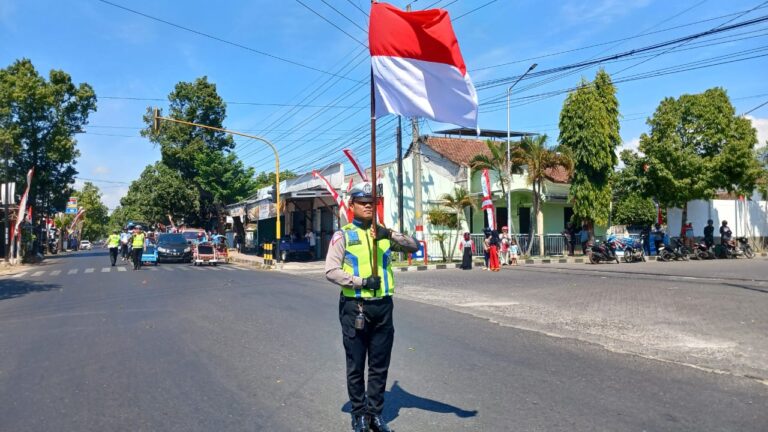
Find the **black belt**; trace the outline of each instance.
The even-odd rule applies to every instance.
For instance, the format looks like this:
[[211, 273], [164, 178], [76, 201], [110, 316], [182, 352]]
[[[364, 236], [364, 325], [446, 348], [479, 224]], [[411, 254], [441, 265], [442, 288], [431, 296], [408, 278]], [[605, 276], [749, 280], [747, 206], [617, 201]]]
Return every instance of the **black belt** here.
[[392, 302], [392, 296], [374, 297], [365, 298], [361, 297], [348, 297], [343, 295], [343, 292], [340, 296], [342, 301], [363, 301], [367, 303], [386, 302]]

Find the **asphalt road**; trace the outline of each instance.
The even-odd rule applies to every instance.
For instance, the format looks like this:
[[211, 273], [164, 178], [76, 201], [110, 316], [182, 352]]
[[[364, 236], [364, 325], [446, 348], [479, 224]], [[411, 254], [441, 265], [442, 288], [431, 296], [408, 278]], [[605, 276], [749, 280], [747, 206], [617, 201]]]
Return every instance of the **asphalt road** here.
[[[339, 431], [348, 429], [343, 353], [337, 315], [338, 290], [320, 279], [230, 267], [202, 268], [171, 264], [135, 272], [108, 268], [106, 253], [81, 253], [55, 258], [23, 276], [0, 278], [0, 431]], [[395, 312], [396, 338], [385, 414], [396, 431], [768, 431], [768, 388], [757, 380], [702, 371], [691, 367], [608, 351], [597, 345], [504, 326], [444, 307], [398, 298]]]

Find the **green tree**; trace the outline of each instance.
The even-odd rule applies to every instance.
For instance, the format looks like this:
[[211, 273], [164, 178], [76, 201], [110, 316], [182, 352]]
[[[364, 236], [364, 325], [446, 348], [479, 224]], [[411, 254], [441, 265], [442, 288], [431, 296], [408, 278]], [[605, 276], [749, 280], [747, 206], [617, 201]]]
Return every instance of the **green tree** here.
[[0, 140], [10, 143], [10, 177], [16, 179], [18, 190], [25, 188], [27, 170], [34, 166], [35, 172], [30, 191], [29, 200], [34, 212], [50, 213], [53, 209], [62, 209], [71, 192], [70, 186], [77, 172], [74, 166], [79, 155], [74, 135], [82, 130], [87, 123], [89, 115], [96, 110], [96, 96], [91, 86], [84, 83], [74, 84], [69, 74], [60, 70], [50, 70], [47, 79], [40, 75], [29, 59], [20, 59], [0, 71]]
[[618, 200], [614, 206], [613, 223], [623, 225], [648, 226], [654, 223], [656, 219], [656, 208], [652, 200], [644, 197], [637, 193], [633, 193], [625, 196]]
[[700, 94], [683, 95], [678, 98], [665, 98], [647, 122], [651, 132], [641, 135], [639, 149], [645, 155], [641, 158], [644, 169], [644, 195], [657, 198], [662, 206], [683, 208], [681, 224], [687, 219], [687, 201], [711, 198], [719, 188], [735, 194], [751, 195], [762, 172], [759, 162], [754, 153], [757, 137], [749, 119], [737, 116], [725, 91], [721, 88], [712, 88]]
[[[430, 210], [427, 215], [431, 224], [436, 227], [443, 227], [452, 230], [458, 229], [460, 225], [457, 215], [454, 213], [450, 212], [443, 208], [438, 207]], [[442, 232], [440, 233], [436, 233], [432, 235], [433, 239], [437, 240], [440, 246], [442, 255], [443, 262], [447, 261], [448, 257], [448, 253], [446, 251], [445, 242], [448, 238], [446, 233]]]
[[[198, 215], [187, 215], [187, 222], [202, 225], [214, 219], [220, 218], [222, 205], [244, 198], [255, 190], [256, 184], [253, 179], [254, 171], [247, 167], [231, 152], [234, 147], [234, 139], [229, 135], [222, 132], [170, 122], [162, 122], [160, 128], [156, 131], [151, 128], [153, 121], [152, 109], [148, 108], [144, 120], [148, 127], [141, 133], [160, 146], [162, 161], [167, 167], [178, 172], [182, 178], [196, 188], [198, 195]], [[181, 120], [221, 128], [226, 117], [226, 104], [217, 92], [216, 85], [208, 81], [207, 77], [202, 77], [192, 82], [179, 82], [169, 96], [169, 116]]]
[[[527, 180], [532, 188], [532, 207], [533, 215], [531, 227], [531, 240], [535, 232], [540, 234], [542, 227], [537, 226], [537, 216], [540, 210], [543, 185], [549, 177], [552, 170], [557, 169], [565, 169], [570, 174], [573, 169], [573, 162], [568, 149], [559, 148], [553, 149], [547, 145], [548, 136], [545, 134], [532, 137], [526, 136], [511, 150], [511, 162], [513, 171], [520, 171], [522, 167], [526, 167]], [[534, 241], [530, 241], [525, 255], [530, 255]]]
[[[271, 186], [275, 186], [275, 172], [263, 172], [259, 173], [255, 180], [255, 189], [260, 189], [264, 187]], [[280, 178], [281, 182], [287, 180], [298, 177], [294, 172], [289, 170], [285, 170], [280, 172]]]
[[506, 191], [509, 186], [509, 182], [510, 178], [508, 174], [512, 167], [507, 165], [506, 143], [499, 142], [499, 143], [490, 140], [486, 140], [486, 145], [491, 155], [480, 154], [473, 157], [470, 161], [470, 165], [473, 169], [478, 170], [488, 169], [488, 170], [496, 173], [502, 189], [502, 195], [506, 195]]
[[449, 260], [453, 259], [455, 249], [460, 235], [461, 223], [464, 218], [466, 207], [472, 207], [475, 205], [474, 201], [467, 190], [462, 187], [458, 188], [455, 188], [452, 194], [446, 193], [440, 197], [442, 204], [448, 208], [453, 210], [455, 214], [455, 223], [452, 229], [456, 230], [456, 234], [449, 243]]
[[171, 169], [161, 162], [156, 162], [155, 164], [147, 166], [138, 179], [132, 182], [126, 195], [121, 200], [121, 205], [113, 214], [113, 226], [122, 226], [129, 220], [140, 220], [149, 223], [168, 223], [168, 214], [175, 218], [194, 218], [198, 212], [198, 193], [195, 187], [186, 182], [178, 172]]
[[94, 241], [107, 235], [109, 218], [107, 206], [103, 204], [101, 198], [102, 196], [99, 188], [90, 182], [85, 182], [82, 188], [72, 194], [78, 198], [78, 206], [83, 208], [85, 212], [83, 216], [83, 227], [82, 238]]
[[619, 107], [615, 89], [609, 75], [602, 68], [597, 74], [593, 83], [588, 83], [583, 79], [576, 90], [567, 96], [560, 114], [559, 127], [560, 132], [559, 141], [562, 146], [571, 149], [574, 162], [574, 168], [569, 195], [576, 218], [587, 222], [590, 232], [590, 237], [594, 237], [594, 224], [607, 224], [610, 211], [611, 189], [611, 178], [618, 161], [616, 150], [621, 143], [619, 131]]

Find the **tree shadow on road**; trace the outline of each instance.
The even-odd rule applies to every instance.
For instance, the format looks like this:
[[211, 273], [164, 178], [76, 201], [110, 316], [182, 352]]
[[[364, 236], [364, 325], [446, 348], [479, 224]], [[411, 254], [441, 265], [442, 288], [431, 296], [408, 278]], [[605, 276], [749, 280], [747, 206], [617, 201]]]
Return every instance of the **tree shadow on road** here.
[[[435, 413], [448, 414], [454, 414], [460, 418], [468, 418], [476, 416], [479, 412], [476, 410], [465, 410], [445, 403], [415, 395], [406, 391], [400, 386], [398, 381], [395, 381], [390, 390], [385, 393], [385, 407], [382, 415], [387, 422], [391, 422], [399, 416], [399, 413], [402, 408], [414, 408]], [[342, 408], [342, 412], [351, 413], [351, 403], [347, 402]]]
[[0, 301], [16, 298], [35, 292], [44, 292], [60, 288], [60, 284], [53, 284], [37, 282], [25, 280], [17, 280], [8, 279], [4, 280], [0, 280]]

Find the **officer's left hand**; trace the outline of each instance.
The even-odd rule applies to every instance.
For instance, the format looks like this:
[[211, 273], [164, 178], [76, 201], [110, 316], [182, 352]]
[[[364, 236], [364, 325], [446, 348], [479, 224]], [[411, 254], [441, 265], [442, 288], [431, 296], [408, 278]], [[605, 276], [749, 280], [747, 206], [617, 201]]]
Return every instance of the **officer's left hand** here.
[[387, 228], [382, 225], [377, 225], [375, 231], [372, 227], [372, 234], [375, 238], [377, 240], [382, 240], [389, 239], [391, 234], [391, 230]]

